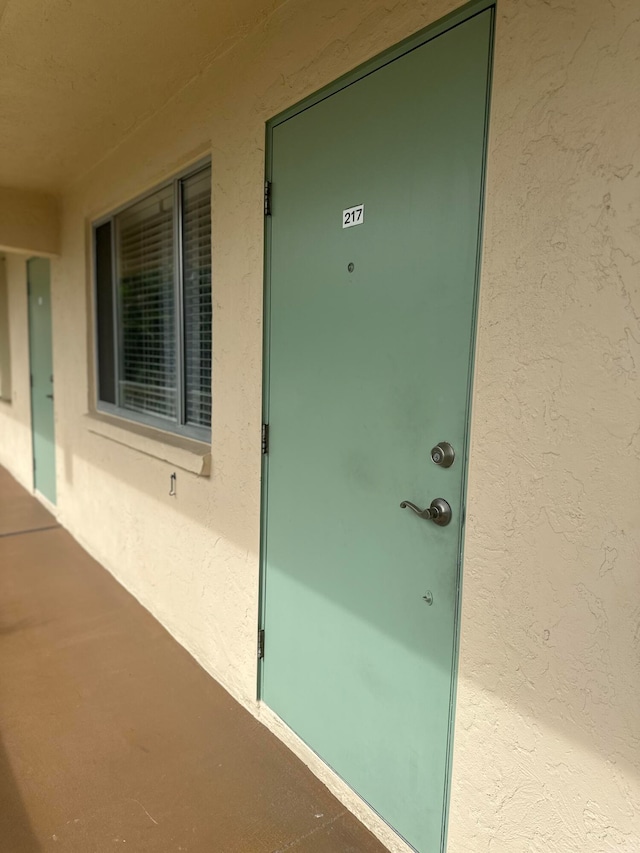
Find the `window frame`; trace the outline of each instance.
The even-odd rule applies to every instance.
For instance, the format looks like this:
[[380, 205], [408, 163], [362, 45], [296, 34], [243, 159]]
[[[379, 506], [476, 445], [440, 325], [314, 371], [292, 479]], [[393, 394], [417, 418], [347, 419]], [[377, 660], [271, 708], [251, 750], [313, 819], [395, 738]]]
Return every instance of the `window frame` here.
[[[183, 199], [183, 182], [207, 169], [211, 169], [210, 157], [195, 163], [115, 208], [108, 213], [92, 221], [91, 231], [93, 316], [94, 402], [96, 412], [206, 443], [211, 443], [211, 426], [207, 427], [186, 423], [186, 374], [184, 290]], [[175, 309], [176, 383], [176, 420], [128, 409], [120, 405], [120, 368], [122, 361], [123, 340], [121, 319], [120, 267], [118, 253], [118, 215], [161, 190], [173, 187], [173, 289]], [[96, 250], [96, 240], [97, 230], [106, 224], [111, 224], [111, 244], [114, 374], [115, 393], [117, 402], [113, 404], [100, 399], [99, 328], [98, 305], [98, 254]]]

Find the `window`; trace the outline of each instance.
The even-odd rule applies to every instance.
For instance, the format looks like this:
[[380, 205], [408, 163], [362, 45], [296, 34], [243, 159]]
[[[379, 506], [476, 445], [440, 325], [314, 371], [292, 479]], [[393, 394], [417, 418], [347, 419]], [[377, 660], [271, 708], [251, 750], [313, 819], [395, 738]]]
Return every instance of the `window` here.
[[94, 225], [98, 409], [201, 439], [209, 438], [211, 422], [211, 362], [212, 340], [211, 277], [211, 168], [207, 166], [177, 179]]

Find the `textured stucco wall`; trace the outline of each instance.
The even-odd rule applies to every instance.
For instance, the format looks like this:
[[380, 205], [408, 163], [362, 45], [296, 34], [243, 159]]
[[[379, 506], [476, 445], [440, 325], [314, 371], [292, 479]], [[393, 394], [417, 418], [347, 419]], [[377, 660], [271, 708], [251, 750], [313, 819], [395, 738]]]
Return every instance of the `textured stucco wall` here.
[[[470, 478], [449, 850], [454, 851], [588, 853], [635, 850], [640, 836], [639, 623], [640, 424], [639, 415], [640, 302], [638, 276], [640, 212], [638, 87], [640, 15], [636, 0], [503, 0], [498, 14]], [[454, 8], [452, 1], [300, 0], [282, 6], [193, 78], [192, 82], [63, 195], [62, 258], [52, 263], [59, 506], [62, 522], [247, 706], [255, 709], [259, 520], [264, 122], [269, 117]], [[144, 454], [94, 432], [88, 412], [92, 378], [85, 366], [90, 344], [88, 223], [209, 150], [213, 160], [214, 338], [214, 416], [210, 477], [200, 477], [155, 457], [152, 440]], [[178, 470], [176, 499], [168, 496], [171, 471]], [[25, 449], [0, 457], [11, 465]]]
[[26, 488], [31, 489], [33, 485], [31, 430], [30, 383], [26, 257], [9, 253], [4, 260], [4, 268], [9, 326], [9, 340], [11, 371], [11, 400], [0, 400], [0, 464], [9, 469]]
[[587, 851], [630, 853], [640, 850], [640, 161], [640, 7], [635, 0], [576, 2], [508, 2], [499, 6], [472, 447], [450, 840], [452, 850], [489, 850], [495, 853]]

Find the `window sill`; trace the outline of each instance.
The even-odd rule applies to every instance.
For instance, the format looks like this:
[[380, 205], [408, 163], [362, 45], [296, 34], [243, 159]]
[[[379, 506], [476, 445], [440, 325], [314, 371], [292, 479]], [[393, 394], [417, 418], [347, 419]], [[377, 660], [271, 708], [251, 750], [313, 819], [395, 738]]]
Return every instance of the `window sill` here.
[[89, 432], [146, 455], [163, 461], [201, 477], [209, 477], [211, 469], [211, 450], [208, 444], [192, 439], [175, 435], [111, 416], [96, 413], [85, 415]]

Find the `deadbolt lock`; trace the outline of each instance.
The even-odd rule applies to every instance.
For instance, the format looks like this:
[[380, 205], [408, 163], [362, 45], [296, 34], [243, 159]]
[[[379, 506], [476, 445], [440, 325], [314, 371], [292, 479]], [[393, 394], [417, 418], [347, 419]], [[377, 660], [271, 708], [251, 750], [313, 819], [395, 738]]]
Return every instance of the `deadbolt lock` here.
[[433, 462], [441, 468], [448, 468], [453, 464], [455, 457], [455, 453], [453, 447], [447, 442], [441, 442], [431, 449], [431, 457]]

